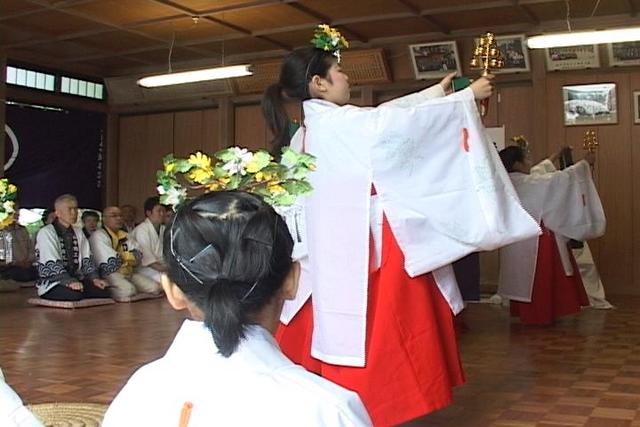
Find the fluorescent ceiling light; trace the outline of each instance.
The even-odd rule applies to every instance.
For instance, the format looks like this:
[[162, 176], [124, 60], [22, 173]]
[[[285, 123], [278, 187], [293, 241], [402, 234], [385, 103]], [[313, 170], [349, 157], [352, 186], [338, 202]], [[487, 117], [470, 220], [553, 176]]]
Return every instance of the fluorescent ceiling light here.
[[635, 27], [631, 28], [626, 28], [596, 31], [587, 31], [560, 33], [528, 37], [528, 47], [532, 49], [583, 45], [587, 45], [609, 43], [614, 43], [640, 40], [640, 27]]
[[173, 85], [211, 80], [237, 77], [253, 75], [249, 65], [235, 65], [233, 66], [227, 66], [211, 68], [182, 72], [171, 73], [146, 77], [142, 78], [137, 82], [140, 86], [149, 88], [154, 87]]

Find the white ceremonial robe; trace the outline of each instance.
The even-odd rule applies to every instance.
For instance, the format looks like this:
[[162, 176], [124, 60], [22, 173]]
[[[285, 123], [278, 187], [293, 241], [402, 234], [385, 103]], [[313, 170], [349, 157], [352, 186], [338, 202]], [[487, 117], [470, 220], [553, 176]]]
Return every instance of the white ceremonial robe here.
[[24, 405], [21, 399], [12, 388], [7, 385], [0, 375], [0, 425], [3, 427], [43, 427], [43, 425]]
[[[554, 232], [565, 272], [569, 276], [573, 274], [566, 242], [570, 239], [583, 240], [599, 237], [604, 233], [606, 222], [603, 208], [592, 178], [589, 164], [585, 161], [581, 161], [561, 171], [543, 173], [548, 166], [544, 164], [535, 166], [531, 175], [516, 172], [509, 174], [523, 206], [539, 224], [543, 222], [546, 227]], [[500, 252], [500, 271], [498, 293], [513, 300], [530, 303], [537, 260], [538, 237], [524, 240], [502, 248]]]
[[[365, 366], [367, 285], [370, 266], [369, 234], [372, 222], [377, 230], [384, 212], [405, 258], [405, 269], [411, 277], [432, 271], [443, 294], [456, 313], [463, 307], [450, 263], [472, 252], [492, 249], [539, 234], [538, 226], [523, 209], [492, 144], [488, 141], [470, 89], [444, 98], [430, 99], [423, 92], [373, 108], [361, 108], [350, 105], [340, 106], [321, 100], [304, 101], [305, 124], [304, 149], [317, 158], [317, 171], [309, 175], [314, 191], [306, 198], [305, 207], [309, 263], [303, 266], [300, 297], [286, 306], [281, 319], [286, 322], [302, 307], [310, 289], [313, 295], [314, 325], [311, 354], [324, 362], [349, 366]], [[373, 183], [377, 193], [372, 206], [371, 188]]]
[[190, 401], [193, 405], [188, 427], [231, 426], [278, 426], [282, 427], [319, 426], [369, 426], [371, 422], [358, 395], [307, 371], [284, 356], [268, 331], [258, 326], [249, 327], [237, 351], [227, 359], [219, 354], [210, 332], [202, 322], [186, 320], [179, 331], [165, 356], [140, 368], [130, 379], [111, 404], [104, 417], [102, 427], [121, 427], [136, 426], [173, 427], [177, 426], [183, 404]]
[[[590, 303], [592, 307], [600, 309], [609, 309], [613, 307], [606, 299], [603, 285], [591, 253], [588, 243], [585, 241], [582, 248], [573, 249], [572, 252], [579, 270], [582, 281]], [[568, 275], [573, 275], [573, 267], [570, 262], [567, 246], [567, 239], [562, 236], [556, 235], [556, 240], [564, 268]], [[554, 164], [550, 160], [546, 159], [531, 168], [531, 174], [541, 174], [552, 173], [557, 171]]]
[[78, 252], [76, 256], [77, 271], [67, 271], [66, 265], [63, 262], [63, 246], [53, 224], [48, 224], [39, 230], [36, 237], [36, 255], [39, 278], [36, 282], [37, 292], [39, 296], [43, 295], [55, 286], [62, 285], [66, 285], [71, 282], [93, 275], [98, 277], [90, 247], [89, 241], [85, 236], [81, 228], [77, 227], [72, 227], [74, 233], [78, 244]]
[[142, 254], [142, 258], [138, 272], [147, 276], [160, 283], [161, 273], [148, 266], [154, 263], [159, 263], [164, 264], [163, 253], [163, 240], [165, 225], [160, 225], [159, 234], [148, 218], [143, 222], [136, 226], [131, 234], [131, 238], [136, 241]]

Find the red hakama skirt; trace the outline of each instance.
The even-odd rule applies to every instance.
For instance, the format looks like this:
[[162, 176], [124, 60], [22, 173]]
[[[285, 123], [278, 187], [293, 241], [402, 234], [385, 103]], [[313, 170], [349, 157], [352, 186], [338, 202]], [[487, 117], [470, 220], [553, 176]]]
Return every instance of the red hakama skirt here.
[[543, 234], [539, 238], [536, 269], [532, 291], [532, 298], [530, 303], [511, 301], [511, 316], [518, 316], [523, 324], [538, 325], [550, 325], [559, 317], [580, 312], [582, 306], [589, 306], [589, 301], [581, 279], [579, 270], [571, 251], [569, 252], [574, 272], [573, 276], [566, 276], [553, 232], [542, 225]]
[[464, 376], [459, 357], [452, 312], [430, 273], [413, 278], [409, 277], [404, 269], [404, 258], [385, 217], [383, 225], [382, 263], [380, 269], [369, 276], [367, 316], [366, 366], [361, 368], [328, 364], [312, 357], [310, 353], [313, 324], [312, 300], [308, 301], [287, 326], [281, 324], [276, 336], [283, 352], [295, 362], [331, 381], [358, 393], [376, 426], [396, 425], [444, 407], [452, 402], [452, 387], [465, 383]]

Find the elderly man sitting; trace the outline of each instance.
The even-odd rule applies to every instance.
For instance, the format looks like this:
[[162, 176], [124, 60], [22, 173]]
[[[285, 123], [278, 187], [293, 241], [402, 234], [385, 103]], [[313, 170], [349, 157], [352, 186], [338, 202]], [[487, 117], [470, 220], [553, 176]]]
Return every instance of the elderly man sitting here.
[[160, 293], [161, 287], [159, 283], [137, 272], [135, 268], [139, 265], [142, 254], [138, 249], [135, 241], [128, 238], [128, 233], [123, 230], [123, 219], [120, 208], [113, 206], [104, 209], [102, 214], [103, 222], [103, 227], [92, 234], [89, 240], [101, 277], [105, 278], [110, 285], [112, 298], [118, 301], [125, 301], [139, 292], [156, 294]]
[[78, 218], [78, 206], [77, 199], [72, 195], [66, 194], [57, 198], [55, 202], [56, 220], [51, 224], [45, 226], [38, 232], [36, 240], [36, 250], [39, 279], [35, 282], [40, 298], [61, 301], [76, 301], [86, 298], [109, 298], [107, 283], [99, 278], [92, 257], [89, 244], [81, 229], [73, 226]]

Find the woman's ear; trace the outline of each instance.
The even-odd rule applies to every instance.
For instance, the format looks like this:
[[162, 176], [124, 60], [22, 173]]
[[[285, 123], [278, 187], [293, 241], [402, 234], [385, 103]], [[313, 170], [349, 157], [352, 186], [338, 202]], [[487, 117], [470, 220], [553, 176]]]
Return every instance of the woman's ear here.
[[187, 300], [184, 294], [180, 288], [174, 283], [170, 279], [167, 274], [162, 274], [161, 279], [161, 283], [167, 299], [170, 304], [174, 309], [179, 310], [183, 309], [188, 308]]
[[321, 97], [323, 93], [327, 91], [327, 86], [326, 88], [325, 80], [318, 75], [314, 75], [309, 83], [309, 93], [314, 97]]
[[293, 262], [289, 271], [284, 281], [282, 288], [282, 295], [283, 299], [288, 300], [294, 300], [297, 294], [300, 275], [300, 262]]

